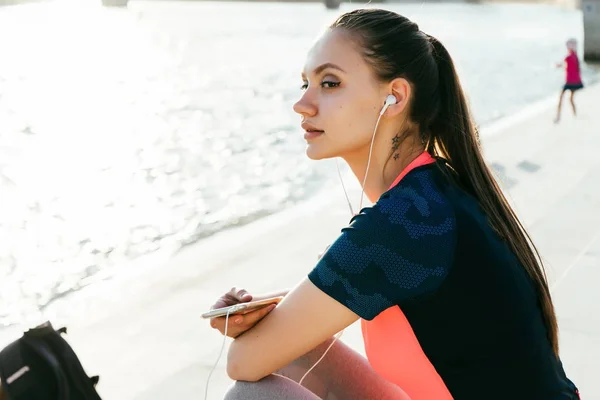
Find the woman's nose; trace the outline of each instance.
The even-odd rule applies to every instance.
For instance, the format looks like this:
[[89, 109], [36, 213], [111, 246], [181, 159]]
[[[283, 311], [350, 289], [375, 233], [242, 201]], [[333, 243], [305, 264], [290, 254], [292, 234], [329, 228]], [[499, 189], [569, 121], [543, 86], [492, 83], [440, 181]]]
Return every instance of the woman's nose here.
[[296, 113], [306, 117], [310, 117], [316, 115], [317, 111], [317, 108], [313, 101], [307, 96], [307, 92], [306, 91], [299, 101], [294, 104], [293, 109]]

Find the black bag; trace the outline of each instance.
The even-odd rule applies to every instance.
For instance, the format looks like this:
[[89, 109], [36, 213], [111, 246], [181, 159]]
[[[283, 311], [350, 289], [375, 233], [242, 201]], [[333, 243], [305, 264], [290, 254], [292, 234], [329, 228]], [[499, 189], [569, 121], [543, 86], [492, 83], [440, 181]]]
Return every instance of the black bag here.
[[0, 379], [2, 388], [8, 396], [8, 400], [102, 400], [94, 388], [100, 377], [88, 377], [74, 351], [61, 335], [66, 332], [66, 328], [55, 330], [49, 321], [24, 333], [22, 337], [9, 345], [0, 352]]

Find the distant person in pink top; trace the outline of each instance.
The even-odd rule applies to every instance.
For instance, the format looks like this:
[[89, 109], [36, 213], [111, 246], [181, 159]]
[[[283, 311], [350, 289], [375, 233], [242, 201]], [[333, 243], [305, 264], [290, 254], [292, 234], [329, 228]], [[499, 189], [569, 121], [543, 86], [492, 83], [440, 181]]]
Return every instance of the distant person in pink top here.
[[571, 91], [570, 101], [573, 110], [573, 114], [576, 115], [576, 107], [574, 101], [574, 95], [576, 91], [584, 87], [581, 78], [580, 69], [580, 65], [576, 50], [577, 48], [577, 43], [575, 39], [569, 39], [566, 44], [569, 53], [562, 63], [557, 64], [557, 67], [566, 69], [566, 81], [561, 92], [558, 105], [557, 114], [554, 122], [557, 123], [560, 121], [562, 101], [565, 91]]

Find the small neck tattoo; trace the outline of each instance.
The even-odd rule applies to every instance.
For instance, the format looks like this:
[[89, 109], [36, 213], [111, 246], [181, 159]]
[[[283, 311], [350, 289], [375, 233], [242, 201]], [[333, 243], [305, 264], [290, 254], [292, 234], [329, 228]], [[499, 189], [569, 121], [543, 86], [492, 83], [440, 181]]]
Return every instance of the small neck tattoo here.
[[[392, 153], [396, 152], [398, 149], [400, 145], [400, 139], [401, 139], [400, 135], [397, 134], [396, 136], [392, 138]], [[399, 153], [397, 153], [393, 155], [394, 160], [398, 160], [399, 156]]]

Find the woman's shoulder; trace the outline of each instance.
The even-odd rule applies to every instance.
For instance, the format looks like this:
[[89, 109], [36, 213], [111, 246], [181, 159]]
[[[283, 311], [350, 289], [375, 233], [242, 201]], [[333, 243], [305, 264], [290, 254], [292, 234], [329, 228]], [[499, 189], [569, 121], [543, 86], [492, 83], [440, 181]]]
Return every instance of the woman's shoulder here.
[[451, 201], [444, 191], [445, 187], [448, 183], [447, 179], [436, 164], [430, 164], [415, 169], [407, 174], [398, 184], [383, 195], [378, 203], [389, 206], [396, 204], [408, 203], [420, 208], [434, 207], [443, 209], [447, 208], [451, 211]]
[[381, 216], [393, 225], [403, 225], [410, 232], [417, 234], [422, 230], [434, 233], [432, 230], [439, 233], [453, 231], [455, 227], [455, 216], [453, 203], [443, 189], [444, 184], [434, 166], [429, 167], [425, 166], [412, 171], [403, 178], [397, 185], [382, 196], [376, 205]]

